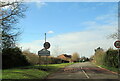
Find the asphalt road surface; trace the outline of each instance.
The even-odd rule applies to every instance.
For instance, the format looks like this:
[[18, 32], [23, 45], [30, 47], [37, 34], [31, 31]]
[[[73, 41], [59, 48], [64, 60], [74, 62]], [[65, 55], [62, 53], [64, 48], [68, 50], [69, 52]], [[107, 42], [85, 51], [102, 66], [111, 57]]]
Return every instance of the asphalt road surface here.
[[[118, 74], [112, 72], [108, 70], [98, 67], [90, 62], [86, 62], [82, 63], [76, 63], [72, 65], [66, 67], [60, 70], [59, 71], [48, 76], [47, 79], [112, 79], [114, 80], [112, 81], [116, 81], [114, 79], [118, 79]], [[109, 81], [111, 80], [107, 80]]]

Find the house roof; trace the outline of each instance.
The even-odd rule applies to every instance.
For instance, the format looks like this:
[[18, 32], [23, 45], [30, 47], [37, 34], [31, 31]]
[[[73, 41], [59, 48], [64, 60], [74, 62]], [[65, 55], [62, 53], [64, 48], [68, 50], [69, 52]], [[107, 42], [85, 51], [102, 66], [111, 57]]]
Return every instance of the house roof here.
[[72, 56], [71, 55], [63, 54], [61, 55], [60, 55], [57, 57], [63, 56], [67, 58], [71, 58]]

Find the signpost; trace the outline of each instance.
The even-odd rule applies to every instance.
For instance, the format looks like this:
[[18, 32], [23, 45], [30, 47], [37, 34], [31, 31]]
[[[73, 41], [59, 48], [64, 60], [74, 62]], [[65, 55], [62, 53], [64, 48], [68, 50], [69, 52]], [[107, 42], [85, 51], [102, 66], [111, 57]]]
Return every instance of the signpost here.
[[[45, 34], [45, 43], [43, 45], [44, 48], [39, 51], [38, 50], [39, 60], [39, 67], [40, 65], [40, 56], [46, 56], [46, 64], [47, 62], [47, 56], [50, 56], [50, 51], [46, 50], [50, 48], [50, 43], [48, 42], [46, 42], [46, 32]], [[47, 67], [47, 64], [46, 65]]]
[[47, 50], [47, 49], [43, 49], [39, 51], [38, 50], [38, 55], [41, 56], [50, 56], [50, 51]]

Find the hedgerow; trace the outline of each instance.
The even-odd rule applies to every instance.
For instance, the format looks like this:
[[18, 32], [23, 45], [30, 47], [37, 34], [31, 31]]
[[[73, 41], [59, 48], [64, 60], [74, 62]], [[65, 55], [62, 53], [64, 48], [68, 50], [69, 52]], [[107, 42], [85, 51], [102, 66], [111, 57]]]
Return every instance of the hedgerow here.
[[97, 64], [100, 65], [105, 65], [105, 66], [118, 68], [118, 58], [119, 60], [118, 55], [118, 50], [115, 50], [111, 48], [106, 51], [105, 51], [101, 48], [97, 48], [96, 50], [95, 48], [95, 53], [93, 57], [92, 55], [92, 61]]

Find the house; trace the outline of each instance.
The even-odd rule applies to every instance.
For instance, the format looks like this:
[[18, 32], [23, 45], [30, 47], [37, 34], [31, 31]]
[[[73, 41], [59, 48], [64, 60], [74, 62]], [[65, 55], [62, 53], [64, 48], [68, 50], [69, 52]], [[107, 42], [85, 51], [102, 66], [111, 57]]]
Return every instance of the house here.
[[71, 55], [63, 54], [61, 55], [59, 55], [58, 58], [65, 59], [67, 59], [73, 57]]
[[68, 62], [72, 62], [72, 58], [71, 60], [72, 56], [71, 55], [63, 54], [60, 55], [56, 57], [59, 58], [60, 58], [60, 59], [68, 61]]

